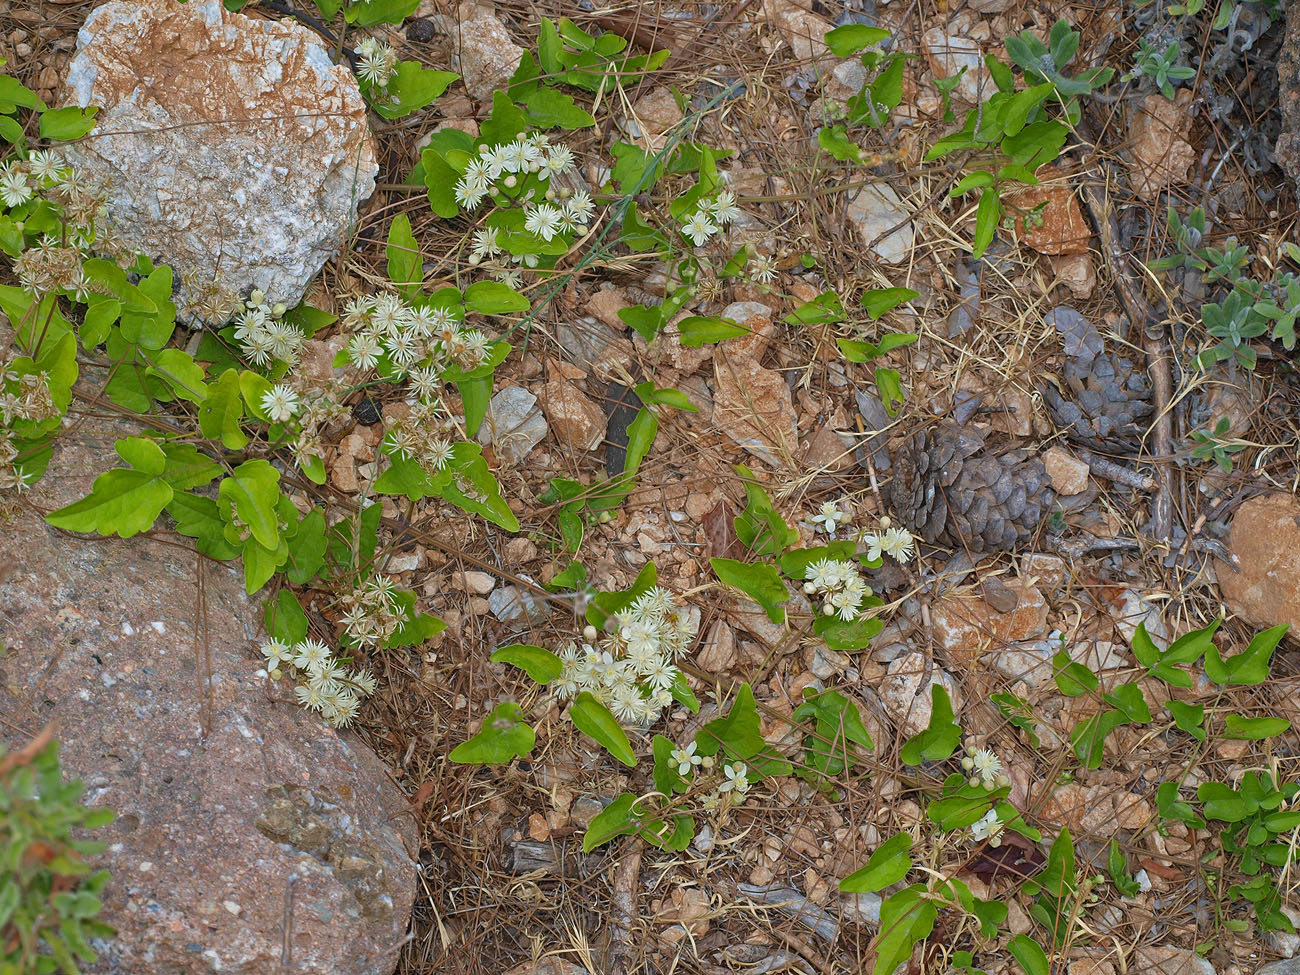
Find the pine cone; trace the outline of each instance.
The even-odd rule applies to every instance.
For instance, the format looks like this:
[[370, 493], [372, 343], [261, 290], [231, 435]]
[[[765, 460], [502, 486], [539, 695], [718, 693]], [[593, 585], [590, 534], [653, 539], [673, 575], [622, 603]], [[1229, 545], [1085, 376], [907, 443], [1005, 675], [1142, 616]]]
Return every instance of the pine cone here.
[[1053, 419], [1071, 440], [1101, 450], [1125, 453], [1137, 453], [1149, 418], [1153, 413], [1150, 385], [1144, 372], [1129, 359], [1104, 352], [1096, 357], [1068, 358], [1062, 371], [1063, 389], [1049, 381], [1040, 387], [1046, 405]]
[[894, 457], [894, 477], [884, 486], [884, 495], [891, 511], [912, 532], [931, 543], [975, 551], [1009, 551], [1035, 535], [1056, 497], [1041, 461], [1029, 451], [1019, 448], [988, 449], [979, 434], [946, 422], [934, 428], [923, 429], [911, 435]]

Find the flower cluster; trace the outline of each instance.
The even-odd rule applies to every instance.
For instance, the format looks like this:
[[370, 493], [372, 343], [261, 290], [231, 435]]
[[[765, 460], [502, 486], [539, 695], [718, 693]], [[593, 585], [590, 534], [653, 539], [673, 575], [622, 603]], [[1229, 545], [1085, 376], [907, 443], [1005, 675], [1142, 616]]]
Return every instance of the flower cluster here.
[[365, 37], [356, 46], [356, 73], [362, 82], [382, 89], [389, 84], [397, 67], [398, 57], [392, 46], [371, 37]]
[[673, 700], [671, 689], [680, 678], [680, 673], [673, 663], [686, 653], [695, 635], [697, 623], [667, 590], [654, 586], [618, 615], [614, 631], [594, 646], [596, 631], [590, 627], [584, 635], [589, 640], [580, 647], [572, 642], [558, 654], [564, 669], [552, 686], [563, 699], [571, 698], [587, 690], [608, 707], [619, 721], [650, 725]]
[[347, 347], [347, 359], [361, 370], [374, 370], [385, 362], [398, 374], [409, 373], [414, 386], [428, 390], [436, 386], [440, 372], [452, 365], [468, 371], [482, 365], [492, 341], [480, 330], [463, 328], [456, 312], [448, 308], [432, 305], [412, 306], [390, 291], [356, 297], [347, 303], [342, 320], [343, 326], [351, 331]]
[[[706, 811], [720, 811], [731, 805], [738, 805], [743, 802], [751, 787], [747, 765], [741, 761], [722, 765], [723, 775], [717, 779], [714, 785], [704, 796], [702, 804]], [[696, 754], [696, 743], [692, 742], [685, 747], [673, 747], [668, 760], [680, 776], [693, 780], [697, 770], [712, 772], [717, 764], [713, 756], [700, 756]]]
[[1009, 778], [1003, 771], [1003, 767], [999, 759], [991, 749], [978, 747], [971, 745], [966, 749], [966, 754], [961, 761], [961, 766], [970, 776], [969, 781], [972, 786], [981, 786], [990, 791], [1010, 784]]
[[298, 362], [305, 336], [299, 328], [284, 319], [287, 309], [283, 303], [272, 303], [263, 292], [254, 289], [235, 317], [235, 339], [240, 342], [248, 362], [260, 367], [269, 365], [273, 360], [281, 360], [292, 366]]
[[33, 479], [31, 472], [23, 468], [23, 442], [10, 427], [21, 422], [27, 430], [61, 414], [51, 395], [48, 373], [42, 372], [19, 372], [11, 355], [0, 351], [0, 521], [16, 514], [18, 495], [28, 487]]
[[[548, 183], [551, 178], [568, 172], [574, 167], [574, 156], [571, 149], [562, 144], [550, 145], [548, 136], [540, 132], [519, 135], [509, 143], [480, 146], [478, 156], [470, 161], [454, 188], [456, 203], [473, 211], [489, 196], [499, 205], [506, 202], [506, 191], [515, 190], [528, 175], [535, 175], [540, 182]], [[563, 193], [559, 187], [538, 187], [533, 189], [525, 203], [526, 220], [535, 224], [526, 228], [549, 242], [558, 230], [583, 229], [595, 208], [587, 194]], [[534, 228], [548, 228], [546, 233]], [[561, 206], [551, 205], [562, 200]]]
[[357, 646], [374, 648], [382, 645], [410, 620], [410, 614], [398, 599], [398, 587], [392, 579], [381, 574], [375, 574], [340, 599], [343, 612], [341, 619], [347, 638]]
[[296, 681], [295, 696], [301, 705], [318, 712], [334, 727], [344, 727], [351, 723], [359, 709], [361, 699], [373, 693], [376, 685], [375, 679], [368, 671], [350, 668], [335, 658], [333, 651], [320, 640], [305, 639], [291, 646], [277, 639], [270, 639], [260, 646], [265, 659], [267, 672], [272, 679], [280, 680], [287, 667]]
[[691, 240], [695, 246], [702, 246], [723, 227], [733, 222], [740, 216], [741, 212], [731, 191], [722, 190], [711, 200], [703, 201], [699, 207], [685, 218], [681, 230], [682, 235]]
[[826, 615], [837, 615], [842, 621], [851, 621], [858, 618], [862, 600], [872, 595], [872, 590], [864, 581], [856, 565], [848, 561], [829, 559], [819, 559], [806, 566], [804, 589], [805, 593], [820, 599], [822, 612]]
[[913, 552], [915, 544], [914, 537], [904, 528], [892, 526], [890, 518], [881, 518], [881, 530], [865, 532], [861, 535], [861, 541], [867, 545], [867, 557], [869, 561], [880, 559], [883, 553], [889, 555], [901, 563], [908, 561]]

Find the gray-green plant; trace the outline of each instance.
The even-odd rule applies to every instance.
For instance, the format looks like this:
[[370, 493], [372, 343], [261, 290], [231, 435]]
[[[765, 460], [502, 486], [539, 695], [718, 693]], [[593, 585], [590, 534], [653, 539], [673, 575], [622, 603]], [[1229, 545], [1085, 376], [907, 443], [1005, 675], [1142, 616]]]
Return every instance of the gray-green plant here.
[[110, 938], [115, 929], [98, 919], [102, 906], [101, 895], [110, 878], [108, 871], [95, 871], [86, 860], [104, 849], [105, 844], [87, 839], [85, 833], [102, 827], [114, 819], [111, 809], [84, 806], [82, 782], [63, 778], [56, 741], [39, 739], [13, 751], [0, 744], [0, 972], [4, 975], [44, 975], [57, 972], [78, 974], [81, 965], [97, 961], [91, 940]]
[[1171, 100], [1175, 98], [1174, 82], [1181, 82], [1195, 77], [1195, 69], [1185, 65], [1178, 65], [1180, 46], [1177, 41], [1173, 41], [1162, 51], [1152, 46], [1146, 38], [1139, 39], [1139, 50], [1134, 57], [1134, 66], [1119, 79], [1125, 82], [1141, 79], [1148, 81], [1167, 98]]

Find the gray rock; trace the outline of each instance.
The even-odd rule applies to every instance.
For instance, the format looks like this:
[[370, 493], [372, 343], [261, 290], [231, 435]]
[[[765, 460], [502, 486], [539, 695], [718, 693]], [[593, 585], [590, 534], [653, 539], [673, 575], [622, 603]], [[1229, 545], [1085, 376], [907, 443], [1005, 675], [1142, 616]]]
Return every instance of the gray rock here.
[[[253, 644], [259, 634], [261, 598], [246, 596], [239, 572], [197, 557], [183, 546], [144, 537], [85, 541], [51, 529], [31, 512], [5, 528], [0, 610], [6, 652], [0, 659], [0, 736], [9, 743], [54, 721], [65, 772], [86, 782], [88, 803], [116, 810], [117, 819], [95, 835], [109, 845], [94, 865], [112, 871], [101, 918], [119, 930], [86, 973], [131, 972], [316, 973], [320, 975], [388, 975], [409, 921], [417, 874], [409, 855], [419, 844], [405, 799], [380, 761], [354, 733], [333, 731], [318, 717], [285, 700], [286, 687], [267, 688]], [[47, 476], [30, 492], [34, 510], [60, 507], [87, 494], [96, 474], [119, 462], [108, 447], [117, 431], [84, 429], [58, 442]]]
[[547, 618], [550, 612], [550, 605], [546, 600], [539, 598], [536, 594], [513, 585], [507, 585], [489, 592], [487, 599], [491, 611], [498, 620], [509, 623], [527, 620], [533, 622], [539, 622]]
[[847, 217], [865, 246], [871, 245], [875, 238], [894, 227], [899, 227], [871, 247], [873, 251], [885, 264], [900, 264], [905, 262], [914, 244], [915, 232], [909, 213], [892, 187], [885, 183], [864, 186], [849, 200]]
[[1289, 958], [1268, 963], [1257, 969], [1255, 975], [1300, 975], [1300, 959], [1294, 958]]
[[882, 899], [880, 895], [875, 893], [865, 892], [861, 893], [843, 895], [840, 900], [840, 916], [846, 922], [862, 924], [878, 927], [880, 923]]
[[173, 265], [181, 320], [197, 320], [199, 303], [218, 279], [222, 291], [237, 296], [258, 288], [274, 300], [295, 306], [322, 265], [337, 252], [356, 216], [358, 203], [373, 193], [378, 166], [358, 82], [346, 65], [334, 65], [318, 35], [292, 20], [256, 19], [225, 11], [220, 0], [113, 0], [92, 11], [78, 34], [78, 51], [69, 68], [67, 86], [76, 105], [101, 107], [91, 136], [63, 148], [66, 158], [105, 193], [108, 215], [118, 244]]
[[537, 397], [521, 386], [508, 386], [499, 390], [492, 398], [484, 421], [477, 434], [479, 444], [493, 445], [499, 460], [518, 463], [547, 435], [547, 423], [538, 406]]

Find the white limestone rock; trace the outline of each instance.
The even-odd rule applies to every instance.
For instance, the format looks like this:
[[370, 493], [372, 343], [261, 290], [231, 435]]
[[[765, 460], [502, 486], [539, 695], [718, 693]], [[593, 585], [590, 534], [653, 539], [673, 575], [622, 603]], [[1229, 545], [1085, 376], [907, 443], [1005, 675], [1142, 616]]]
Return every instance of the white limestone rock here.
[[356, 217], [358, 204], [372, 194], [378, 169], [364, 101], [347, 65], [334, 65], [317, 34], [290, 20], [259, 19], [225, 11], [220, 0], [112, 0], [91, 12], [78, 35], [78, 50], [68, 70], [67, 93], [73, 104], [100, 106], [96, 127], [89, 136], [64, 148], [67, 159], [104, 193], [116, 242], [174, 267], [180, 318], [192, 323], [200, 319], [197, 306], [218, 280], [223, 293], [239, 297], [255, 289], [291, 306], [299, 302], [309, 282], [338, 250]]

